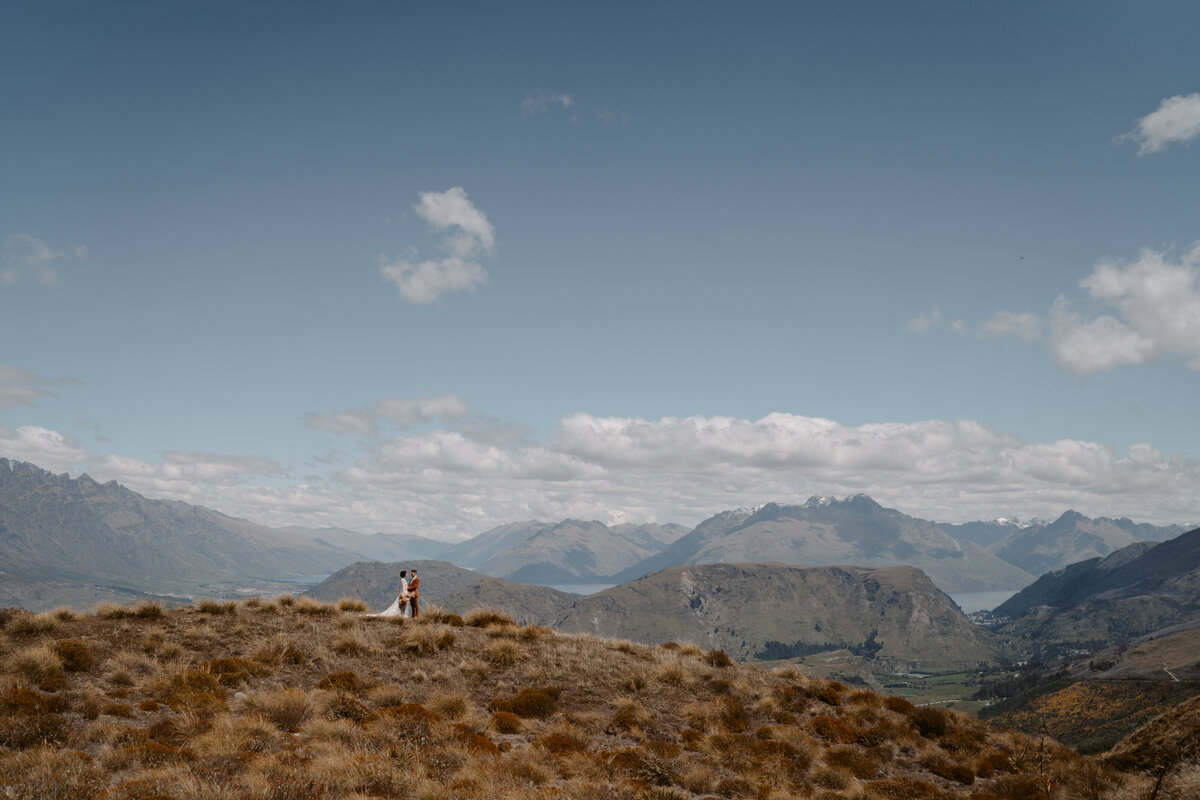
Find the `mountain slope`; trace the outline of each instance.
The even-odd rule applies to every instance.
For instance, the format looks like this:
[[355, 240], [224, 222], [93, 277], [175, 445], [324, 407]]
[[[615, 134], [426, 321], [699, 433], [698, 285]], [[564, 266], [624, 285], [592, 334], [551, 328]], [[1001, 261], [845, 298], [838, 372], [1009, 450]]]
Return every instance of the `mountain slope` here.
[[1112, 554], [1104, 559], [1092, 559], [1046, 575], [996, 609], [994, 614], [1013, 618], [1004, 628], [1005, 632], [1042, 642], [1101, 640], [1119, 642], [1200, 617], [1200, 528], [1157, 545], [1137, 544]]
[[408, 559], [434, 559], [451, 545], [446, 543], [410, 534], [364, 534], [340, 528], [309, 528], [298, 526], [287, 526], [279, 530], [300, 535], [307, 539], [332, 546], [352, 554], [364, 561], [399, 562]]
[[952, 592], [997, 590], [1024, 586], [1033, 580], [1033, 576], [991, 554], [976, 544], [955, 540], [935, 524], [884, 508], [863, 494], [840, 502], [815, 497], [803, 506], [783, 506], [771, 503], [759, 508], [724, 512], [708, 519], [660, 553], [615, 575], [615, 581], [628, 581], [645, 574], [670, 567], [702, 563], [775, 562], [816, 565], [847, 564], [874, 567], [908, 564], [920, 568], [944, 591]]
[[849, 647], [866, 656], [931, 667], [957, 667], [1001, 660], [990, 634], [972, 625], [920, 570], [902, 566], [875, 570], [851, 567], [800, 567], [777, 564], [713, 564], [672, 568], [584, 598], [492, 578], [441, 598], [441, 604], [459, 612], [481, 604], [494, 606], [524, 622], [547, 625], [561, 631], [587, 633], [651, 643], [681, 640], [724, 650], [738, 658], [778, 658], [797, 653]]
[[334, 547], [181, 502], [150, 500], [113, 482], [101, 485], [85, 475], [77, 479], [50, 473], [30, 464], [0, 458], [0, 560], [6, 572], [24, 580], [109, 585], [147, 592], [187, 593], [207, 582], [245, 578], [288, 578], [323, 572], [356, 560], [354, 556]]
[[1130, 519], [1088, 518], [1074, 511], [1068, 511], [1048, 525], [1034, 525], [1014, 531], [990, 548], [997, 556], [1037, 576], [1094, 557], [1104, 557], [1120, 549], [1140, 541], [1162, 541], [1176, 537], [1186, 530], [1180, 526], [1157, 526], [1133, 523]]
[[584, 583], [602, 580], [656, 553], [685, 532], [683, 526], [649, 524], [608, 526], [600, 522], [567, 519], [557, 523], [529, 522], [514, 523], [493, 529], [442, 551], [438, 558], [493, 576], [524, 582], [557, 583]]

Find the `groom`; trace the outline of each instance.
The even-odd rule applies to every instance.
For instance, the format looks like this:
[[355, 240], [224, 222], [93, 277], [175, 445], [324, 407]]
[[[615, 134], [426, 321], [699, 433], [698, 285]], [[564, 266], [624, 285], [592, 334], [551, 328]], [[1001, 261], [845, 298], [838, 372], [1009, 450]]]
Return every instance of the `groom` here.
[[416, 569], [411, 569], [411, 579], [408, 584], [407, 588], [410, 595], [411, 617], [415, 619], [419, 616], [419, 579]]

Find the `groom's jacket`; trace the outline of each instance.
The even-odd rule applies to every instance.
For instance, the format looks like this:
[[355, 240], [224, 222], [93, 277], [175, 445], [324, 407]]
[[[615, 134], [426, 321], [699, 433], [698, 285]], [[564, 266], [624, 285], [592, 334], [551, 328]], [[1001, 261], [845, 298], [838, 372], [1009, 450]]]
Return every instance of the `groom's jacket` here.
[[408, 587], [410, 594], [415, 597], [419, 596], [418, 588], [419, 586], [419, 577], [415, 577], [411, 582]]

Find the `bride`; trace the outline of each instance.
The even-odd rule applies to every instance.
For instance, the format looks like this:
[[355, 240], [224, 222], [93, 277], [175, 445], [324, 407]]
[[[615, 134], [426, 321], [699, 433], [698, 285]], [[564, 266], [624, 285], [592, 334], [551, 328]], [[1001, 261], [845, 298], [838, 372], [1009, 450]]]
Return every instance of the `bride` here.
[[410, 601], [412, 594], [408, 591], [407, 570], [402, 570], [400, 574], [400, 581], [396, 598], [390, 606], [384, 611], [378, 614], [368, 616], [391, 617], [411, 618], [411, 605]]

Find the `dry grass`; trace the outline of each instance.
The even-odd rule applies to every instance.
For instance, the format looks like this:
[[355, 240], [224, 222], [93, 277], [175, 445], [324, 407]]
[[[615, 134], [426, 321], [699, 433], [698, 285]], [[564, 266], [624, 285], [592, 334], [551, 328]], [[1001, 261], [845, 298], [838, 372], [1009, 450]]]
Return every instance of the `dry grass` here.
[[[653, 647], [519, 625], [489, 608], [462, 619], [433, 608], [401, 624], [357, 616], [356, 606], [286, 597], [233, 604], [221, 600], [169, 611], [148, 602], [134, 607], [99, 607], [91, 616], [10, 614], [0, 637], [0, 798], [84, 800], [364, 800], [388, 797], [437, 800], [441, 798], [679, 800], [734, 798], [882, 800], [921, 798], [1134, 800], [1147, 797], [1152, 783], [1106, 771], [1057, 746], [960, 716], [809, 677], [791, 667], [770, 672], [727, 662], [722, 653], [679, 644]], [[1195, 797], [1200, 771], [1185, 766], [1165, 775], [1158, 798]]]

